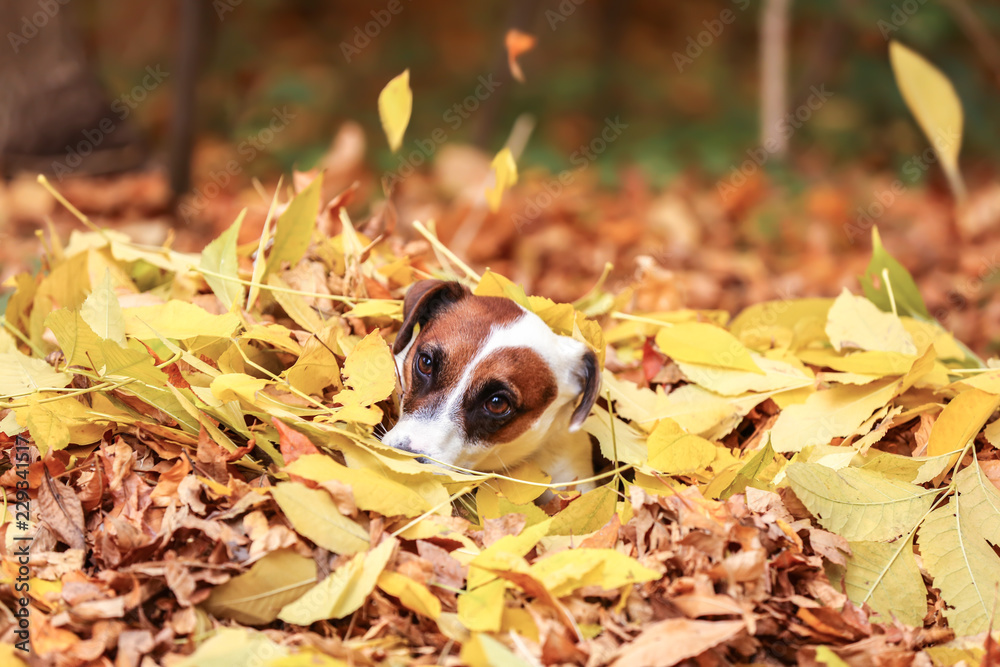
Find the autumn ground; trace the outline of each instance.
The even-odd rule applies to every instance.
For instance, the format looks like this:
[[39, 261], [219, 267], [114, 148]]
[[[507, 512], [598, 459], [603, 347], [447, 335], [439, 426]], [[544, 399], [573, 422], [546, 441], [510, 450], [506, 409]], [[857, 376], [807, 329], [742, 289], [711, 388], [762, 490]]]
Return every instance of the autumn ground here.
[[[694, 173], [654, 186], [640, 167], [623, 166], [613, 189], [599, 184], [593, 159], [556, 174], [527, 168], [492, 210], [485, 196], [494, 156], [454, 143], [435, 149], [433, 163], [396, 180], [367, 166], [365, 132], [350, 122], [342, 126], [316, 171], [290, 177], [294, 198], [276, 183], [219, 186], [206, 166], [193, 194], [171, 210], [164, 180], [157, 172], [43, 184], [25, 175], [2, 189], [6, 305], [0, 351], [6, 513], [2, 637], [5, 664], [69, 665], [680, 664], [996, 664], [997, 650], [988, 638], [1000, 577], [998, 515], [1000, 377], [989, 359], [1000, 340], [1000, 302], [995, 298], [1000, 194], [987, 173], [968, 174], [969, 197], [956, 206], [933, 153], [920, 148], [897, 176], [795, 159], [796, 179], [752, 168], [714, 180]], [[397, 413], [389, 345], [399, 325], [401, 296], [415, 280], [429, 275], [459, 279], [479, 293], [511, 297], [599, 352], [605, 373], [602, 397], [586, 425], [606, 462], [597, 490], [534, 505], [548, 478], [528, 465], [497, 477], [425, 466], [379, 445], [373, 430]]]

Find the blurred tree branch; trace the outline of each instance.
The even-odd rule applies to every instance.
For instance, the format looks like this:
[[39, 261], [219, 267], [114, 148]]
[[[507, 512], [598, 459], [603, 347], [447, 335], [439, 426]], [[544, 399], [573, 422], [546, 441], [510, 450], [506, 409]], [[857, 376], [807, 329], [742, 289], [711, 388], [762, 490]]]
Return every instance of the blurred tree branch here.
[[942, 4], [950, 13], [978, 52], [994, 79], [996, 84], [1000, 87], [1000, 46], [986, 28], [981, 18], [966, 0], [942, 0]]
[[176, 45], [176, 75], [168, 166], [170, 187], [175, 199], [191, 188], [191, 164], [196, 122], [196, 92], [200, 63], [205, 52], [206, 34], [206, 12], [209, 5], [201, 0], [180, 0], [180, 12]]
[[786, 112], [788, 95], [787, 82], [789, 39], [789, 16], [791, 0], [765, 0], [762, 8], [760, 42], [761, 100], [760, 123], [760, 143], [779, 160], [786, 155], [788, 147], [788, 138], [781, 122]]

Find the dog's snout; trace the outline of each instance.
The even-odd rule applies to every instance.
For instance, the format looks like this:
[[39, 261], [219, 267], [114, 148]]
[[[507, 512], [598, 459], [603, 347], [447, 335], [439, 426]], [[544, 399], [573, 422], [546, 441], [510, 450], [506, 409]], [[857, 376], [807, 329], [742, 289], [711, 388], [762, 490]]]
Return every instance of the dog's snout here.
[[[398, 439], [390, 442], [384, 442], [396, 449], [414, 454], [419, 454], [423, 453], [411, 446], [411, 440], [409, 436], [403, 436]], [[432, 463], [429, 459], [424, 456], [418, 456], [415, 460], [421, 463]]]
[[410, 439], [408, 436], [404, 436], [396, 440], [390, 444], [395, 448], [411, 453], [418, 453], [412, 448]]

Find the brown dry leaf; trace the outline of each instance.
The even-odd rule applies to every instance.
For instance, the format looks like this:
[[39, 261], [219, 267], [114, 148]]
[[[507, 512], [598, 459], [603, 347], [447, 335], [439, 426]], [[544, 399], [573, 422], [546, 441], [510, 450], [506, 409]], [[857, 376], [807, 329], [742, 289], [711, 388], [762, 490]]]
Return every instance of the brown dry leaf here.
[[682, 595], [671, 598], [671, 602], [677, 606], [688, 618], [696, 618], [708, 616], [742, 615], [744, 610], [732, 597], [725, 595], [708, 593], [706, 594], [694, 594]]
[[431, 542], [419, 539], [416, 543], [418, 555], [432, 565], [434, 578], [436, 582], [454, 589], [460, 589], [465, 583], [467, 567], [450, 554], [447, 550]]
[[610, 520], [600, 529], [581, 541], [580, 548], [612, 548], [617, 544], [619, 537], [619, 531], [621, 527], [621, 521], [618, 514], [613, 514]]
[[182, 482], [192, 470], [188, 457], [181, 457], [167, 470], [160, 473], [158, 481], [151, 493], [150, 498], [155, 505], [166, 506], [178, 497], [178, 488]]
[[670, 667], [688, 659], [693, 658], [721, 644], [733, 639], [746, 628], [743, 621], [722, 621], [716, 622], [681, 619], [669, 619], [645, 626], [641, 634], [630, 643], [625, 645], [619, 650], [616, 660], [612, 663], [612, 667], [631, 667], [635, 665], [642, 665], [650, 667]]
[[47, 474], [39, 486], [38, 496], [39, 504], [39, 518], [66, 544], [73, 549], [86, 549], [84, 512], [82, 504], [72, 488]]

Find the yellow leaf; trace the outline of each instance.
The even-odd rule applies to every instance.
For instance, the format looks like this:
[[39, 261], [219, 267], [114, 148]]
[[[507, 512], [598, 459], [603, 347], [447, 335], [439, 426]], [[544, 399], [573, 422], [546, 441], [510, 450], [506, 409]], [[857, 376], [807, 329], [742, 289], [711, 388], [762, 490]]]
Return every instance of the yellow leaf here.
[[900, 319], [892, 313], [884, 312], [866, 298], [851, 294], [845, 287], [830, 309], [826, 326], [826, 332], [835, 350], [840, 351], [846, 348], [852, 348], [871, 351], [896, 352], [909, 355], [917, 355], [917, 349], [912, 338]]
[[211, 595], [203, 604], [204, 608], [216, 617], [230, 619], [243, 624], [264, 625], [274, 620], [282, 608], [299, 597], [316, 583], [317, 567], [314, 560], [300, 555], [290, 549], [282, 549], [268, 554], [254, 564], [249, 570], [212, 589]]
[[280, 269], [284, 261], [293, 267], [302, 257], [311, 242], [319, 211], [323, 179], [323, 175], [321, 171], [309, 184], [291, 200], [276, 222], [272, 247], [268, 257], [264, 275]]
[[342, 387], [340, 372], [336, 358], [331, 350], [336, 350], [339, 331], [335, 326], [329, 326], [318, 334], [307, 341], [296, 362], [286, 373], [286, 378], [293, 387], [308, 394], [320, 395], [327, 386], [333, 386], [338, 389]]
[[417, 516], [429, 510], [431, 505], [408, 485], [390, 478], [386, 471], [375, 471], [363, 468], [347, 468], [331, 458], [320, 454], [312, 454], [300, 457], [285, 467], [285, 471], [298, 476], [318, 482], [336, 480], [351, 487], [355, 502], [359, 509], [376, 512], [387, 517], [402, 515], [408, 517]]
[[237, 241], [242, 222], [248, 210], [244, 208], [230, 227], [206, 246], [201, 255], [199, 267], [219, 275], [205, 275], [205, 280], [227, 311], [231, 309], [234, 303], [242, 303], [244, 296], [244, 285], [237, 281], [238, 273]]
[[373, 426], [380, 423], [383, 417], [383, 412], [376, 406], [367, 407], [356, 404], [363, 398], [358, 392], [348, 389], [338, 393], [337, 400], [343, 403], [343, 407], [337, 410], [335, 420], [347, 423], [351, 422]]
[[72, 311], [66, 308], [62, 308], [57, 310], [50, 312], [44, 320], [45, 326], [51, 329], [66, 359], [67, 366], [89, 366], [97, 360], [92, 361], [94, 352], [100, 344], [101, 340], [83, 319], [78, 311]]
[[268, 384], [267, 380], [257, 378], [241, 373], [230, 373], [217, 376], [212, 382], [210, 386], [213, 396], [222, 401], [241, 400], [252, 405], [256, 402], [256, 394]]
[[395, 364], [390, 350], [377, 329], [359, 342], [346, 358], [343, 371], [347, 383], [354, 391], [349, 400], [355, 405], [368, 406], [388, 398], [395, 389]]
[[239, 318], [235, 314], [229, 313], [214, 316], [195, 304], [174, 299], [162, 305], [136, 307], [124, 309], [125, 325], [125, 333], [141, 340], [155, 339], [159, 335], [167, 338], [181, 340], [202, 336], [225, 338], [231, 336], [241, 325]]
[[531, 502], [546, 491], [546, 487], [523, 483], [521, 480], [538, 484], [549, 484], [553, 479], [541, 469], [536, 462], [529, 461], [519, 466], [513, 470], [505, 474], [515, 480], [500, 479], [494, 480], [493, 484], [498, 492], [508, 499], [512, 504], [519, 505]]
[[504, 192], [516, 183], [518, 179], [517, 167], [512, 153], [509, 148], [505, 147], [496, 155], [491, 164], [495, 178], [493, 186], [486, 189], [486, 195], [491, 211], [495, 213], [499, 210], [501, 200]]
[[905, 456], [883, 452], [876, 452], [861, 468], [879, 473], [885, 476], [917, 484], [923, 484], [935, 478], [948, 467], [949, 459], [948, 455], [932, 457], [917, 457]]
[[55, 371], [45, 360], [30, 357], [16, 350], [0, 354], [0, 396], [22, 395], [28, 392], [36, 392], [46, 389], [58, 389], [63, 388], [73, 379], [67, 373]]
[[685, 432], [701, 434], [708, 438], [715, 439], [721, 438], [739, 423], [744, 415], [767, 397], [761, 394], [748, 394], [742, 397], [726, 398], [695, 385], [685, 385], [675, 389], [668, 394], [664, 402], [665, 409], [659, 417], [673, 419]]
[[750, 392], [767, 392], [805, 387], [814, 383], [812, 374], [788, 362], [755, 355], [750, 355], [754, 362], [765, 374], [698, 364], [678, 362], [680, 369], [690, 381], [711, 391], [726, 396], [734, 396]]
[[956, 342], [954, 336], [935, 322], [925, 322], [909, 317], [900, 317], [904, 327], [910, 334], [918, 349], [923, 349], [929, 344], [933, 345], [938, 360], [965, 360], [966, 354]]
[[351, 667], [351, 665], [345, 661], [328, 656], [312, 648], [304, 647], [296, 653], [277, 658], [269, 659], [264, 667]]
[[303, 353], [303, 348], [294, 338], [291, 330], [279, 324], [273, 323], [252, 325], [240, 335], [240, 340], [257, 340], [268, 344], [278, 349], [298, 356]]
[[501, 579], [496, 579], [476, 588], [463, 593], [458, 596], [458, 617], [460, 622], [471, 631], [486, 632], [495, 632], [500, 630], [503, 610], [506, 582]]
[[961, 103], [950, 81], [933, 65], [917, 53], [896, 41], [891, 41], [889, 47], [890, 60], [897, 84], [907, 105], [941, 160], [942, 165], [957, 198], [963, 198], [964, 190], [958, 168], [958, 158], [961, 146], [963, 129], [963, 113]]
[[876, 411], [893, 399], [900, 387], [900, 380], [885, 379], [878, 382], [860, 386], [844, 385], [816, 392], [809, 397], [804, 404], [787, 406], [779, 415], [771, 430], [771, 442], [776, 452], [796, 452], [808, 445], [828, 444], [832, 439], [850, 435]]
[[374, 588], [393, 553], [396, 543], [395, 539], [387, 539], [369, 552], [356, 554], [350, 561], [337, 569], [329, 576], [300, 598], [282, 609], [278, 618], [286, 622], [304, 626], [320, 620], [343, 618], [360, 608]]
[[544, 297], [534, 296], [528, 296], [529, 309], [539, 316], [552, 329], [556, 332], [565, 335], [570, 335], [576, 322], [577, 311], [573, 305], [568, 303], [557, 303]]
[[[902, 544], [895, 542], [850, 542], [851, 554], [847, 560], [843, 589], [856, 605], [867, 604], [888, 621], [894, 617], [911, 626], [920, 626], [926, 613], [926, 601], [927, 591], [914, 555], [912, 537]], [[834, 586], [840, 591], [842, 582], [833, 580]], [[842, 567], [834, 569], [839, 574]]]
[[825, 327], [833, 300], [826, 298], [783, 300], [766, 302], [749, 306], [734, 319], [730, 326], [731, 333], [747, 346], [758, 351], [786, 347], [792, 350], [798, 350], [816, 342], [826, 341]]
[[9, 667], [27, 667], [27, 663], [22, 659], [21, 655], [28, 655], [15, 647], [13, 639], [11, 644], [0, 644], [0, 663]]
[[927, 445], [927, 455], [933, 457], [960, 450], [976, 435], [1000, 404], [1000, 396], [973, 388], [963, 392], [954, 398], [948, 403], [932, 426]]
[[553, 517], [549, 533], [551, 535], [567, 535], [580, 536], [592, 533], [605, 526], [615, 512], [618, 498], [617, 493], [609, 486], [602, 486], [585, 493], [571, 502], [568, 506]]
[[274, 660], [288, 656], [289, 649], [277, 643], [261, 632], [244, 628], [220, 627], [206, 640], [200, 644], [194, 653], [175, 663], [177, 667], [228, 667], [232, 665], [245, 665], [260, 662], [262, 655]]
[[816, 663], [830, 667], [850, 667], [850, 664], [841, 658], [840, 656], [827, 646], [819, 646], [816, 648], [815, 659]]
[[0, 421], [0, 432], [7, 436], [9, 438], [13, 438], [14, 436], [23, 432], [24, 428], [17, 423], [16, 414], [14, 411], [9, 411]]
[[[96, 370], [100, 375], [111, 378], [131, 378], [155, 388], [164, 387], [167, 383], [166, 374], [160, 369], [156, 367], [153, 357], [139, 343], [135, 342], [128, 348], [121, 348], [114, 342], [101, 340], [96, 350], [90, 350], [90, 357], [97, 366]], [[129, 386], [129, 391], [135, 388]]]
[[198, 255], [180, 252], [161, 247], [148, 249], [138, 245], [126, 234], [103, 228], [100, 233], [94, 233], [95, 240], [100, 244], [92, 247], [104, 247], [103, 241], [105, 237], [110, 240], [109, 246], [112, 258], [122, 263], [129, 263], [142, 260], [154, 266], [173, 273], [181, 273], [187, 271], [198, 262]]
[[646, 461], [647, 457], [646, 436], [632, 425], [626, 423], [616, 416], [612, 417], [605, 408], [596, 405], [591, 414], [584, 423], [582, 429], [597, 438], [602, 455], [610, 461], [618, 461], [629, 464], [640, 465]]
[[307, 488], [302, 483], [284, 482], [271, 488], [272, 495], [297, 532], [330, 551], [341, 554], [355, 554], [369, 548], [369, 532], [352, 520], [342, 515], [330, 495], [324, 490]]
[[[107, 427], [106, 418], [99, 417], [73, 397], [64, 397], [52, 400], [58, 396], [47, 392], [26, 397], [26, 406], [15, 409], [17, 422], [28, 429], [42, 454], [51, 449], [61, 449], [70, 444], [89, 444], [100, 439]], [[110, 407], [105, 398], [100, 405], [101, 408]], [[94, 410], [99, 409], [96, 400]]]
[[317, 335], [326, 327], [326, 323], [314, 308], [310, 306], [303, 295], [290, 293], [282, 291], [289, 288], [288, 284], [276, 274], [267, 275], [267, 284], [281, 289], [272, 292], [272, 296], [291, 318], [297, 324], [304, 330]]
[[654, 470], [669, 475], [686, 474], [705, 470], [716, 458], [716, 447], [710, 442], [698, 436], [687, 433], [673, 420], [663, 419], [648, 437], [647, 444], [649, 453], [648, 466]]
[[104, 279], [94, 288], [81, 306], [80, 314], [83, 319], [100, 338], [112, 341], [123, 347], [126, 343], [125, 336], [125, 327], [121, 306], [112, 284], [110, 271], [105, 271]]
[[378, 99], [378, 110], [381, 123], [390, 147], [393, 152], [397, 151], [400, 147], [411, 116], [413, 99], [412, 92], [409, 85], [409, 71], [408, 69], [391, 80], [380, 93]]
[[529, 300], [525, 293], [523, 288], [502, 275], [491, 271], [485, 271], [473, 292], [477, 296], [491, 296], [509, 298], [528, 310], [532, 310]]
[[510, 514], [522, 514], [526, 520], [525, 526], [532, 526], [547, 521], [550, 517], [537, 505], [529, 500], [523, 504], [516, 504], [501, 495], [493, 488], [492, 483], [480, 485], [476, 491], [476, 498], [475, 507], [481, 524], [485, 519], [495, 519]]
[[655, 341], [661, 351], [675, 360], [718, 367], [747, 371], [752, 373], [763, 374], [759, 366], [755, 363], [746, 347], [736, 338], [724, 329], [707, 323], [689, 322], [664, 327], [656, 334]]
[[402, 321], [402, 302], [398, 300], [382, 299], [371, 299], [357, 304], [349, 311], [344, 314], [345, 317], [356, 317], [360, 318], [371, 317], [384, 317]]
[[271, 222], [278, 202], [278, 197], [281, 190], [282, 178], [280, 176], [271, 201], [257, 244], [256, 255], [253, 260], [250, 282], [245, 309], [249, 312], [256, 303], [258, 298], [265, 273], [269, 267], [266, 258], [266, 251], [269, 243], [273, 237]]
[[[53, 403], [39, 403], [38, 395], [31, 395], [27, 401], [29, 407], [18, 409], [18, 421], [28, 429], [41, 455], [45, 456], [48, 451], [63, 449], [69, 444], [70, 434], [66, 420], [59, 414], [52, 409]], [[75, 399], [64, 399], [71, 401]]]
[[662, 574], [642, 565], [632, 558], [612, 549], [577, 548], [564, 550], [537, 560], [530, 568], [530, 573], [538, 582], [543, 582], [546, 588], [556, 597], [564, 597], [585, 586], [600, 586], [608, 591], [628, 584], [659, 580]]
[[393, 571], [385, 571], [378, 577], [378, 586], [386, 593], [398, 598], [403, 606], [423, 616], [436, 620], [441, 614], [441, 603], [426, 586], [408, 577]]
[[857, 468], [834, 470], [822, 465], [811, 463], [792, 463], [786, 470], [787, 481], [797, 496], [825, 529], [838, 534], [851, 541], [869, 541], [888, 542], [909, 533], [923, 517], [932, 504], [937, 490], [928, 491], [917, 485], [885, 477], [879, 473]]
[[[49, 275], [43, 278], [37, 288], [33, 302], [33, 309], [38, 310], [41, 305], [47, 301], [58, 307], [76, 309], [81, 306], [91, 288], [91, 284], [89, 276], [89, 253], [85, 252], [68, 258], [64, 261], [53, 266]], [[49, 309], [45, 309], [39, 315], [46, 313]]]
[[996, 395], [1000, 395], [1000, 369], [995, 369], [968, 375], [959, 381], [959, 386], [963, 385], [971, 387], [984, 392]]
[[[482, 584], [495, 578], [495, 574], [485, 571], [489, 569], [502, 569], [506, 567], [515, 567], [510, 563], [511, 559], [520, 559], [535, 547], [540, 540], [547, 534], [551, 524], [551, 520], [547, 520], [541, 523], [524, 528], [519, 535], [505, 535], [478, 554], [469, 564], [474, 567], [470, 569], [467, 583], [470, 588], [475, 588]], [[523, 565], [523, 559], [518, 562]]]
[[666, 395], [660, 387], [655, 391], [638, 385], [631, 381], [618, 378], [606, 369], [602, 375], [602, 390], [608, 394], [615, 403], [615, 412], [619, 415], [640, 425], [649, 424], [663, 418], [668, 409]]
[[986, 476], [977, 460], [954, 475], [956, 493], [949, 503], [933, 511], [919, 529], [918, 542], [924, 565], [933, 578], [933, 585], [939, 589], [947, 606], [944, 611], [950, 626], [958, 636], [974, 635], [986, 631], [995, 617], [997, 591], [1000, 587], [1000, 561], [993, 545], [1000, 544], [1000, 492]]
[[982, 648], [983, 640], [975, 637], [961, 637], [946, 645], [940, 645], [928, 647], [923, 650], [931, 659], [934, 667], [945, 667], [962, 664], [971, 665], [981, 665], [986, 651]]
[[529, 663], [511, 651], [506, 645], [486, 634], [474, 634], [472, 638], [464, 642], [459, 656], [461, 663], [470, 667], [531, 667], [534, 662]]

